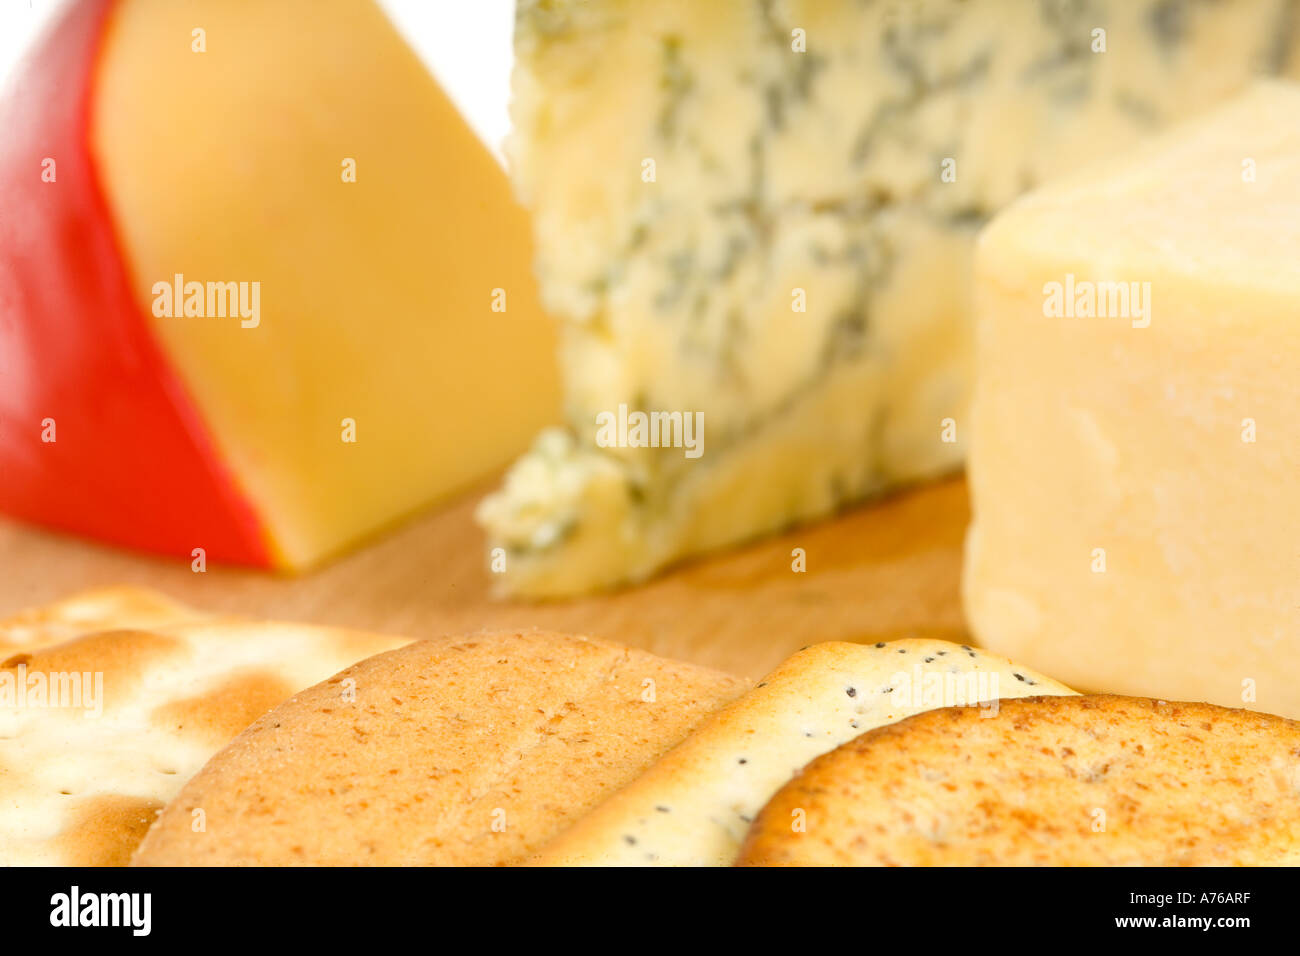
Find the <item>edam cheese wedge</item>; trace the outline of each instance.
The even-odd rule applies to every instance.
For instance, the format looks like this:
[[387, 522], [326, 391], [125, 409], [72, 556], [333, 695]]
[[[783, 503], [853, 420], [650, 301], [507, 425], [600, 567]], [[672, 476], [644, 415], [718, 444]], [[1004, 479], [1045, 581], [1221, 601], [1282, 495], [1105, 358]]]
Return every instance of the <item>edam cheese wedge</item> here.
[[0, 865], [124, 865], [161, 809], [206, 761], [249, 723], [296, 692], [364, 657], [405, 644], [407, 639], [322, 627], [202, 615], [150, 592], [125, 588], [87, 593], [0, 623], [0, 635], [19, 637], [21, 643], [0, 645]]
[[1002, 658], [969, 647], [936, 640], [907, 639], [870, 645], [829, 642], [808, 647], [783, 663], [747, 694], [713, 716], [642, 775], [558, 837], [529, 861], [541, 865], [731, 865], [747, 830], [764, 803], [808, 761], [869, 730], [931, 708], [983, 702], [978, 709], [995, 713], [1001, 699], [1031, 695], [1068, 695], [1074, 692], [1052, 679]]
[[[537, 631], [485, 633], [425, 641], [362, 662], [296, 696], [252, 725], [196, 775], [161, 816], [132, 861], [139, 865], [493, 865], [525, 856], [617, 787], [629, 781], [709, 714], [745, 690], [746, 680], [589, 638]], [[204, 813], [204, 830], [191, 826], [195, 811]]]
[[528, 226], [503, 174], [377, 7], [367, 0], [186, 0], [85, 0], [67, 5], [52, 31], [31, 54], [0, 109], [0, 492], [0, 509], [20, 518], [150, 551], [293, 569], [311, 564], [501, 466], [557, 409], [552, 332], [535, 301]]
[[980, 643], [1056, 675], [1080, 689], [1200, 700], [1300, 717], [1300, 203], [1300, 86], [1273, 81], [1133, 155], [1073, 181], [1026, 196], [983, 234], [978, 255], [978, 374], [969, 471], [974, 519], [967, 538], [963, 592], [969, 622]]
[[969, 707], [929, 711], [861, 736], [812, 762], [767, 803], [751, 830], [738, 860], [741, 865], [1169, 866], [1300, 865], [1300, 723], [1275, 716], [1197, 703], [1179, 703], [1106, 695], [1006, 700], [996, 717]]

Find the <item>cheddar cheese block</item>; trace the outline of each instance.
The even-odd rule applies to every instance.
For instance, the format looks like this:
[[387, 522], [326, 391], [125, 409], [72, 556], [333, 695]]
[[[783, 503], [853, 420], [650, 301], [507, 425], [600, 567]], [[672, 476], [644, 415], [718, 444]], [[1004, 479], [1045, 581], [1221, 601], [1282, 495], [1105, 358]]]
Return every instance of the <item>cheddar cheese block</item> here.
[[134, 857], [137, 865], [492, 865], [524, 856], [638, 772], [747, 686], [742, 679], [596, 640], [539, 631], [487, 633], [420, 642], [367, 660], [296, 696], [251, 726], [189, 782], [160, 818]]
[[407, 643], [406, 639], [330, 628], [202, 615], [148, 591], [124, 588], [86, 593], [0, 623], [0, 635], [18, 639], [0, 646], [0, 865], [125, 865], [161, 809], [206, 761], [252, 721], [296, 692], [360, 659]]
[[480, 512], [506, 593], [564, 595], [639, 580], [673, 561], [826, 514], [846, 502], [960, 467], [968, 440], [971, 377], [970, 272], [974, 235], [1005, 204], [1034, 185], [1131, 147], [1170, 122], [1204, 110], [1243, 88], [1254, 73], [1300, 72], [1300, 18], [1290, 0], [1106, 0], [847, 2], [836, 0], [523, 0], [518, 6], [512, 167], [519, 192], [532, 210], [544, 300], [561, 319], [567, 428], [542, 435]]
[[963, 592], [967, 615], [979, 642], [1086, 689], [1194, 699], [1300, 717], [1300, 415], [1300, 85], [1273, 81], [1132, 157], [1026, 198], [989, 226], [980, 243], [978, 378], [969, 469], [974, 519], [967, 539]]
[[905, 639], [868, 645], [829, 642], [811, 646], [791, 657], [742, 697], [713, 716], [641, 775], [552, 841], [528, 861], [540, 865], [731, 865], [751, 822], [768, 799], [808, 761], [869, 730], [927, 709], [977, 703], [991, 717], [1004, 699], [1030, 695], [1068, 695], [1074, 692], [1051, 678], [973, 648], [938, 640]]
[[0, 474], [0, 509], [24, 519], [146, 550], [265, 566], [302, 568], [498, 468], [558, 411], [553, 335], [536, 302], [528, 227], [503, 174], [386, 19], [369, 0], [186, 0], [85, 0], [68, 6], [20, 71], [0, 109]]
[[1300, 724], [1283, 718], [1197, 703], [1179, 703], [1105, 695], [1009, 700], [993, 718], [973, 708], [936, 709], [863, 735], [811, 763], [773, 797], [753, 824], [739, 857], [739, 865], [892, 866], [1267, 866], [1300, 865], [1300, 778], [1296, 765]]

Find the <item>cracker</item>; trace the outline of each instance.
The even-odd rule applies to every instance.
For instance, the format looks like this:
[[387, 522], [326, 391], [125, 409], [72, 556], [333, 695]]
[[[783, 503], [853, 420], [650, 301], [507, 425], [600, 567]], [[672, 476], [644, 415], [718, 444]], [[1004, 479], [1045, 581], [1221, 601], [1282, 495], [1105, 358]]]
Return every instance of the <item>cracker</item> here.
[[1300, 722], [1202, 703], [1178, 703], [1114, 696], [1022, 699], [1004, 702], [996, 719], [985, 719], [972, 707], [932, 711], [868, 733], [812, 762], [766, 805], [749, 834], [738, 861], [744, 865], [1146, 865], [1275, 865], [1300, 863]]
[[51, 604], [27, 609], [0, 621], [0, 652], [15, 649], [29, 650], [70, 639], [84, 634], [113, 629], [146, 629], [209, 616], [152, 590], [130, 586], [116, 586], [83, 591]]
[[109, 865], [126, 863], [158, 811], [205, 762], [250, 722], [292, 694], [365, 657], [406, 643], [405, 639], [320, 627], [207, 617], [150, 592], [118, 589], [84, 594], [13, 618], [0, 626], [7, 638], [0, 651], [0, 865]]
[[1032, 694], [1073, 694], [1069, 688], [1008, 660], [965, 646], [936, 640], [908, 639], [870, 645], [831, 642], [812, 646], [792, 656], [743, 697], [714, 716], [640, 777], [566, 832], [530, 861], [542, 865], [730, 865], [751, 823], [766, 801], [810, 760], [871, 729], [929, 708]]
[[630, 780], [705, 717], [744, 690], [744, 680], [587, 638], [535, 631], [492, 633], [422, 642], [366, 660], [299, 694], [259, 720], [217, 756], [183, 789], [142, 843], [134, 862], [141, 865], [486, 865], [508, 862], [528, 853], [620, 785]]

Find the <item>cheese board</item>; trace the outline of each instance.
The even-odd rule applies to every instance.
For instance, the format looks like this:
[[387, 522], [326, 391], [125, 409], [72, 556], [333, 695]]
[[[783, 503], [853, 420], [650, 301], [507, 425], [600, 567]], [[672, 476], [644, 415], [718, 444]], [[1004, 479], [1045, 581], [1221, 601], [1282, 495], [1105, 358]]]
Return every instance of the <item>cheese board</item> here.
[[136, 554], [9, 521], [0, 524], [0, 615], [53, 601], [82, 589], [129, 584], [150, 587], [205, 610], [390, 633], [422, 638], [489, 628], [544, 628], [588, 634], [756, 679], [804, 644], [832, 640], [867, 642], [902, 636], [930, 636], [965, 641], [959, 601], [960, 546], [969, 514], [964, 480], [956, 477], [879, 500], [835, 517], [678, 567], [644, 584], [573, 600], [542, 602], [505, 601], [492, 598], [481, 532], [472, 519], [482, 488], [419, 516], [355, 552], [311, 572], [293, 576], [211, 565], [199, 574], [186, 561]]

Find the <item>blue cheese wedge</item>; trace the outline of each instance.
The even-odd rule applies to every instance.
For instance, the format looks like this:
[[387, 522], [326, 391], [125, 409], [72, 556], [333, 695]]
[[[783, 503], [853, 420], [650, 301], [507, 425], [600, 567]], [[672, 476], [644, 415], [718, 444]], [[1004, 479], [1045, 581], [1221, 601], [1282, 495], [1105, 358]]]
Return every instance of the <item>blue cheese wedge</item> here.
[[[1292, 0], [981, 0], [895, 3], [812, 0], [522, 0], [518, 8], [511, 163], [518, 192], [533, 212], [544, 303], [561, 318], [567, 427], [544, 435], [479, 511], [503, 592], [552, 597], [637, 581], [676, 560], [828, 514], [845, 503], [956, 469], [964, 460], [973, 345], [970, 312], [973, 236], [990, 217], [1025, 190], [1095, 159], [1122, 151], [1169, 123], [1210, 107], [1246, 86], [1253, 75], [1300, 71], [1300, 6]], [[699, 416], [702, 454], [604, 424], [639, 413]]]

